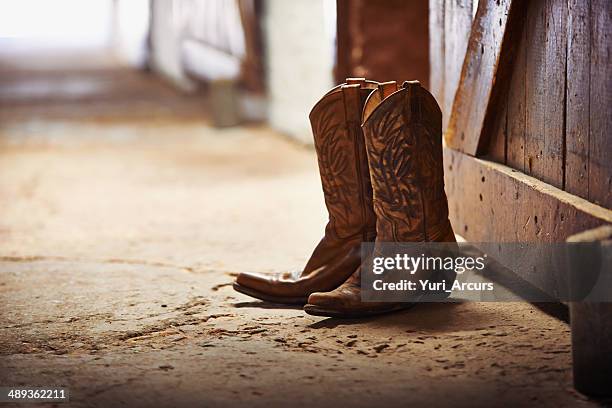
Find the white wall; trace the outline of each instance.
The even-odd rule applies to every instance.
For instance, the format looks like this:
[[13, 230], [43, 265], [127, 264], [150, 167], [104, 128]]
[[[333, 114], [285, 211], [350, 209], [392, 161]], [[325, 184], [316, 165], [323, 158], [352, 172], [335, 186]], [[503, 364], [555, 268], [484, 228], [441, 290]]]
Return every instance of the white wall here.
[[267, 0], [265, 4], [264, 31], [264, 42], [266, 50], [266, 66], [269, 95], [269, 122], [272, 127], [305, 143], [313, 143], [308, 116], [313, 105], [333, 84], [335, 13], [335, 0]]
[[154, 69], [170, 80], [182, 89], [189, 90], [193, 88], [193, 84], [187, 77], [184, 72], [181, 61], [181, 25], [177, 0], [152, 0], [152, 11], [153, 13], [151, 35], [152, 49], [152, 64]]
[[103, 49], [109, 47], [111, 36], [112, 4], [111, 0], [53, 0], [0, 0], [0, 40], [7, 44], [11, 41], [24, 43], [28, 48], [47, 48], [59, 50], [66, 49]]
[[134, 66], [142, 66], [146, 62], [147, 54], [147, 44], [146, 44], [150, 21], [149, 16], [149, 0], [116, 0], [113, 2], [115, 19], [113, 28], [114, 32], [113, 39], [116, 56], [122, 61]]

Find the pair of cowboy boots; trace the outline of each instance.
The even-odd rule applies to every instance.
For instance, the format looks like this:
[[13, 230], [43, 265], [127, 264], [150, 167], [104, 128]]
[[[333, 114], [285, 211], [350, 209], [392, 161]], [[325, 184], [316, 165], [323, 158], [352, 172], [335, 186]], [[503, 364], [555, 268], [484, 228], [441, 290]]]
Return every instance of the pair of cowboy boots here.
[[315, 315], [337, 317], [360, 317], [389, 312], [409, 307], [411, 303], [389, 302], [361, 302], [361, 242], [456, 242], [448, 217], [448, 205], [444, 190], [442, 152], [442, 114], [433, 96], [416, 81], [406, 82], [400, 86], [395, 82], [378, 83], [360, 78], [353, 78], [327, 92], [311, 111], [310, 118], [329, 221], [325, 229], [325, 234], [302, 271], [272, 275], [241, 273], [234, 283], [235, 290], [259, 299], [276, 303], [303, 304], [305, 312]]

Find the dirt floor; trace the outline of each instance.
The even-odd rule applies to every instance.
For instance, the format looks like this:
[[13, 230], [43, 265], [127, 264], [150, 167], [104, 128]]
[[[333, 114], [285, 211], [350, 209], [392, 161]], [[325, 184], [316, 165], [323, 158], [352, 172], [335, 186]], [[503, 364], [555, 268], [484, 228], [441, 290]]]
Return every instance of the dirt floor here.
[[[598, 405], [572, 391], [570, 337], [567, 324], [526, 303], [476, 303], [425, 305], [381, 318], [351, 321], [310, 317], [297, 308], [267, 304], [234, 292], [230, 286], [234, 276], [241, 271], [275, 272], [302, 267], [321, 235], [326, 218], [314, 151], [293, 144], [263, 126], [218, 130], [209, 127], [196, 108], [177, 116], [171, 97], [163, 104], [147, 98], [140, 105], [135, 101], [93, 104], [58, 103], [47, 112], [46, 105], [5, 107], [0, 114], [0, 364], [0, 385], [64, 385], [71, 389], [71, 406], [130, 406], [155, 407], [202, 406], [433, 406], [472, 407], [537, 405], [554, 407]], [[126, 117], [125, 112], [143, 112]]]

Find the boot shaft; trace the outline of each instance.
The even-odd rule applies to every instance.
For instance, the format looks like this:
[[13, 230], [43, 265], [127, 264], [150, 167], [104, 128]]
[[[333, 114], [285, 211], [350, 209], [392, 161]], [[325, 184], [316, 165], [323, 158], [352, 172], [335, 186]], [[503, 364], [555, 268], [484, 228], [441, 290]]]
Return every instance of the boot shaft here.
[[363, 128], [373, 189], [374, 209], [377, 216], [377, 241], [440, 241], [453, 236], [448, 216], [448, 204], [444, 189], [442, 143], [442, 117], [440, 109], [433, 96], [416, 82], [406, 82], [402, 87], [391, 93], [388, 89], [373, 93], [370, 99], [378, 98], [383, 101], [371, 100], [366, 103]]
[[325, 231], [341, 239], [360, 236], [363, 242], [374, 238], [376, 227], [376, 219], [372, 205], [372, 190], [363, 133], [361, 126], [361, 117], [364, 104], [370, 92], [378, 84], [362, 79], [349, 79], [346, 84], [336, 87], [329, 92], [315, 105], [310, 114], [310, 118], [326, 206], [329, 213], [329, 222]]

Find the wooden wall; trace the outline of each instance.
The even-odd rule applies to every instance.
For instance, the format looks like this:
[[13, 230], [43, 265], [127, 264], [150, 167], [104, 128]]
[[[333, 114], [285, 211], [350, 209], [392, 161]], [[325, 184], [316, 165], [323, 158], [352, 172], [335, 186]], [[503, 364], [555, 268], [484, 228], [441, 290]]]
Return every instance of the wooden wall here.
[[[445, 118], [445, 145], [444, 150], [445, 188], [449, 201], [449, 215], [455, 232], [476, 245], [483, 242], [563, 242], [574, 234], [612, 223], [611, 175], [611, 119], [610, 26], [612, 2], [599, 0], [480, 0], [476, 9], [470, 0], [430, 0], [430, 54], [438, 60], [431, 62], [431, 89], [441, 105]], [[554, 297], [563, 290], [565, 281], [553, 259], [543, 255], [533, 266], [513, 270], [522, 278]]]
[[612, 124], [611, 104], [612, 100], [612, 73], [610, 69], [610, 47], [612, 24], [612, 3], [608, 1], [560, 0], [530, 1], [510, 87], [500, 111], [502, 126], [492, 139], [488, 154], [496, 161], [507, 164], [552, 185], [605, 207], [612, 208]]
[[[508, 85], [495, 108], [495, 119], [484, 154], [486, 158], [509, 166], [546, 183], [608, 209], [612, 208], [612, 116], [610, 111], [612, 98], [612, 77], [610, 55], [612, 20], [612, 2], [603, 0], [536, 0], [524, 2], [524, 17], [520, 23], [515, 53]], [[450, 116], [471, 27], [473, 5], [470, 0], [430, 0], [431, 55], [445, 60], [439, 65], [432, 61], [431, 87], [441, 104], [446, 118]]]

